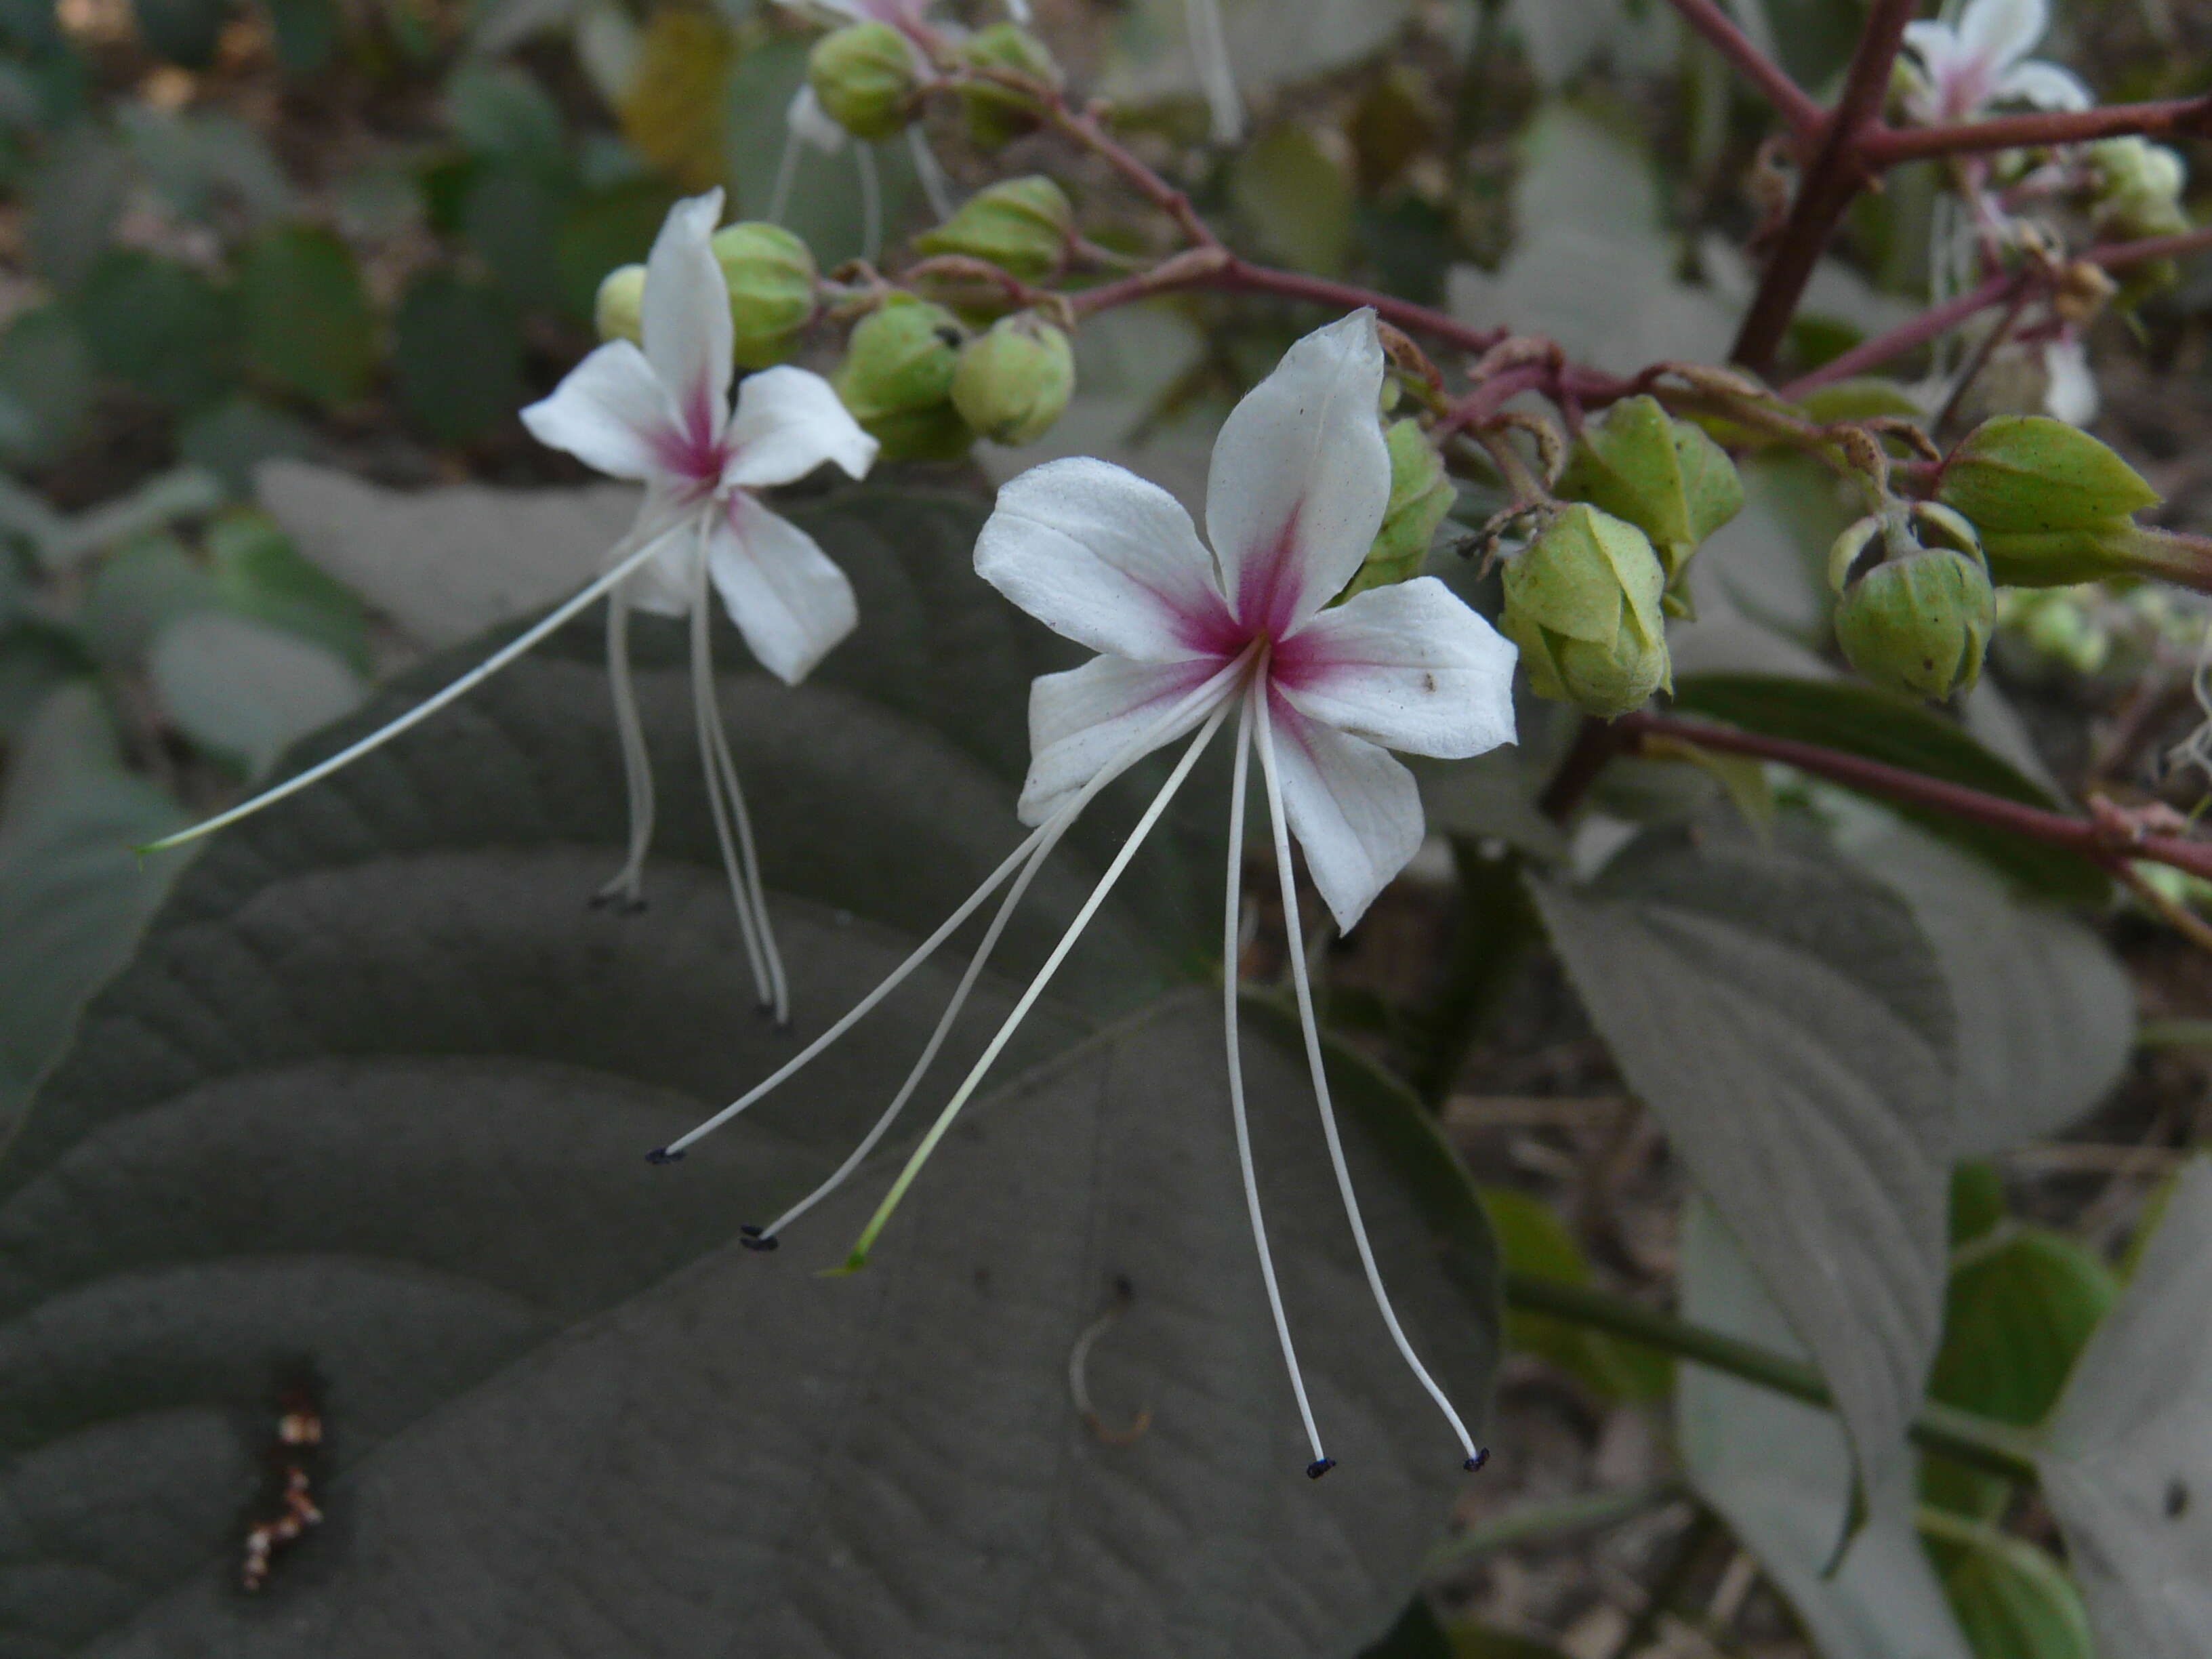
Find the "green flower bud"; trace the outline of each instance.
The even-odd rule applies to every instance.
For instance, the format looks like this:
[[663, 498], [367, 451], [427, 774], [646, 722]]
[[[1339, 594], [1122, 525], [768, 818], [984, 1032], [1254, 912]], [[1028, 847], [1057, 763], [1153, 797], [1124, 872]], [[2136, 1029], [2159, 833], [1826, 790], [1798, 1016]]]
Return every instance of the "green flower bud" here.
[[2186, 231], [2190, 224], [2181, 200], [2186, 180], [2185, 164], [2178, 152], [2133, 135], [2101, 140], [2090, 146], [2091, 162], [2100, 179], [2096, 200], [2096, 224], [2100, 234], [2115, 239], [2131, 240]]
[[761, 222], [744, 222], [721, 228], [710, 241], [727, 288], [733, 328], [734, 362], [742, 368], [760, 368], [789, 357], [816, 310], [816, 265], [810, 250], [801, 239], [781, 227]]
[[629, 264], [612, 270], [601, 282], [595, 298], [594, 317], [597, 331], [602, 342], [624, 338], [636, 343], [641, 340], [641, 309], [647, 269], [641, 264]]
[[[1013, 87], [981, 80], [962, 87], [960, 95], [971, 139], [981, 148], [994, 149], [1034, 129], [1040, 123], [1039, 100]], [[1061, 82], [1060, 69], [1043, 44], [1012, 21], [1001, 21], [982, 29], [963, 43], [958, 52], [963, 62], [972, 66], [1020, 73], [1058, 88]]]
[[1730, 457], [1702, 428], [1689, 422], [1674, 419], [1649, 395], [1623, 399], [1583, 430], [1559, 482], [1561, 495], [1588, 502], [1642, 529], [1662, 558], [1668, 580], [1670, 612], [1685, 611], [1679, 583], [1687, 561], [1705, 538], [1740, 512], [1745, 496]]
[[1877, 685], [1937, 700], [1971, 687], [1978, 678], [1995, 617], [1995, 594], [1973, 526], [1953, 510], [1934, 503], [1918, 503], [1857, 521], [1839, 537], [1831, 550], [1829, 580], [1841, 597], [1833, 619], [1838, 641], [1854, 668]]
[[913, 52], [899, 31], [882, 21], [868, 21], [841, 28], [818, 40], [810, 53], [807, 68], [808, 82], [824, 112], [855, 137], [876, 143], [896, 136], [911, 120], [920, 82]]
[[1026, 444], [1042, 436], [1064, 414], [1074, 390], [1075, 373], [1072, 346], [1064, 331], [1028, 313], [1003, 319], [959, 350], [951, 389], [952, 404], [967, 425], [985, 437], [1004, 444]]
[[954, 459], [965, 453], [972, 436], [951, 402], [958, 354], [965, 336], [956, 318], [944, 307], [896, 292], [854, 328], [832, 383], [842, 401], [861, 426], [881, 442], [884, 459]]
[[1632, 711], [1672, 680], [1662, 611], [1665, 572], [1649, 539], [1638, 527], [1585, 504], [1577, 504], [1560, 511], [1530, 544], [1504, 564], [1504, 607], [1499, 627], [1519, 646], [1537, 695], [1572, 702], [1590, 713], [1610, 717]]
[[1438, 526], [1454, 504], [1457, 495], [1439, 454], [1416, 420], [1408, 418], [1392, 423], [1384, 433], [1392, 468], [1390, 495], [1382, 526], [1362, 564], [1336, 602], [1375, 587], [1398, 583], [1419, 574]]
[[1972, 520], [1994, 579], [2008, 585], [2041, 586], [2069, 585], [2113, 574], [2145, 574], [2157, 567], [2156, 534], [2133, 525], [2130, 515], [2160, 501], [2158, 493], [2106, 445], [2066, 422], [2041, 416], [2012, 416], [1987, 420], [1965, 438], [1942, 465], [1936, 499]]
[[1036, 281], [1057, 273], [1066, 265], [1074, 230], [1073, 207], [1059, 185], [1048, 177], [1033, 175], [1001, 181], [969, 198], [946, 222], [914, 239], [915, 247], [924, 253], [964, 255], [990, 261], [1020, 279]]
[[2084, 676], [2096, 673], [2109, 659], [2113, 642], [2112, 635], [2087, 611], [2074, 591], [2055, 590], [2021, 595], [2036, 602], [2013, 613], [2013, 624], [2021, 637], [2039, 653], [2057, 658]]

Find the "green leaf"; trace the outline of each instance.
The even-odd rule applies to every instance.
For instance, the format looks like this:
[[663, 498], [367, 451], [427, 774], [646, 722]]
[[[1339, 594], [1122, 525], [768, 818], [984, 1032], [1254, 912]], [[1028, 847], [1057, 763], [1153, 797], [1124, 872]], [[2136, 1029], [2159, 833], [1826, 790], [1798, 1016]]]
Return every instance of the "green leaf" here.
[[94, 365], [100, 372], [173, 406], [190, 407], [210, 402], [231, 388], [240, 371], [240, 320], [235, 298], [198, 270], [177, 262], [131, 249], [111, 252], [97, 262], [74, 297], [73, 310]]
[[196, 607], [170, 623], [154, 638], [146, 664], [156, 696], [171, 720], [193, 742], [240, 765], [250, 776], [264, 773], [294, 741], [344, 714], [362, 701], [364, 683], [342, 659], [314, 641], [226, 610]]
[[562, 291], [556, 264], [556, 236], [567, 198], [565, 187], [535, 173], [503, 161], [475, 167], [469, 176], [461, 208], [463, 236], [520, 307], [548, 309], [560, 303]]
[[0, 436], [0, 458], [16, 465], [37, 465], [63, 453], [80, 438], [91, 413], [94, 390], [90, 364], [82, 337], [61, 306], [48, 304], [21, 312], [0, 336], [0, 390], [23, 415], [20, 428]]
[[23, 618], [0, 630], [0, 737], [12, 740], [58, 686], [70, 680], [88, 678], [94, 669], [79, 640], [69, 630], [51, 623]]
[[1952, 1172], [1949, 1209], [1949, 1237], [1954, 1252], [1992, 1233], [2005, 1221], [2008, 1213], [2002, 1177], [1996, 1164], [1978, 1160], [1961, 1163]]
[[1814, 1352], [1838, 1401], [1867, 1490], [1876, 1491], [1905, 1456], [1905, 1432], [1937, 1344], [1946, 1261], [1944, 1210], [1950, 1157], [1951, 1016], [1935, 959], [1899, 901], [1793, 833], [1764, 845], [1712, 834], [1648, 834], [1617, 856], [1589, 888], [1531, 882], [1547, 926], [1582, 1000], [1633, 1091], [1649, 1103], [1700, 1186], [1761, 1265], [1767, 1284]]
[[320, 643], [365, 676], [370, 667], [365, 618], [361, 604], [346, 588], [303, 558], [272, 518], [255, 509], [237, 509], [210, 523], [203, 538], [216, 592], [227, 605], [240, 614]]
[[181, 826], [184, 816], [160, 791], [124, 769], [107, 715], [93, 686], [81, 682], [49, 695], [11, 746], [5, 793], [0, 796], [0, 1124], [11, 1124], [33, 1082], [67, 1043], [82, 1000], [122, 964], [179, 861], [173, 858], [139, 866], [129, 848]]
[[1231, 197], [1259, 247], [1267, 256], [1297, 267], [1325, 275], [1340, 273], [1351, 258], [1354, 243], [1354, 187], [1344, 157], [1328, 149], [1310, 129], [1293, 119], [1277, 125], [1238, 153], [1232, 173]]
[[[1540, 1355], [1578, 1378], [1601, 1400], [1646, 1400], [1664, 1397], [1672, 1384], [1672, 1366], [1665, 1357], [1641, 1346], [1620, 1342], [1600, 1332], [1544, 1315], [1509, 1310], [1504, 1319], [1508, 1349]], [[1551, 1207], [1531, 1195], [1510, 1188], [1486, 1186], [1480, 1194], [1504, 1266], [1510, 1271], [1583, 1286], [1590, 1283], [1592, 1271], [1578, 1243]]]
[[[1752, 675], [1699, 675], [1677, 680], [1675, 708], [1761, 733], [1837, 750], [2048, 811], [2059, 805], [2046, 792], [1954, 725], [1909, 700], [1863, 685]], [[2108, 880], [2092, 862], [2076, 854], [1927, 808], [1893, 805], [1901, 816], [1972, 854], [2030, 891], [2069, 902], [2094, 902], [2104, 896]]]
[[1990, 1156], [2057, 1132], [2087, 1115], [2121, 1080], [2133, 1048], [2136, 1018], [2134, 986], [2101, 936], [2054, 906], [2019, 896], [1982, 864], [1917, 830], [1884, 818], [1880, 827], [1842, 837], [1844, 849], [1863, 871], [1894, 889], [1905, 901], [1942, 967], [1956, 1019], [1959, 1095], [1955, 1116], [1957, 1157]]
[[1991, 1532], [1985, 1545], [1960, 1551], [1942, 1580], [1946, 1595], [1978, 1659], [2096, 1659], [2096, 1650], [2081, 1595], [2060, 1565], [2043, 1551], [2005, 1534]]
[[[12, 1397], [15, 1563], [41, 1583], [40, 1634], [57, 1646], [235, 1655], [531, 1652], [822, 1655], [1246, 1652], [1335, 1659], [1396, 1613], [1464, 1481], [1449, 1433], [1390, 1354], [1338, 1210], [1301, 1063], [1261, 1016], [1245, 1037], [1255, 1147], [1286, 1297], [1340, 1470], [1312, 1484], [1245, 1224], [1224, 1091], [1218, 994], [1194, 990], [1097, 1036], [1090, 1017], [1158, 982], [1158, 951], [1115, 902], [858, 1279], [825, 1280], [881, 1187], [864, 1178], [763, 1257], [736, 1248], [732, 1224], [805, 1191], [851, 1143], [914, 1055], [960, 964], [938, 963], [790, 1091], [665, 1170], [639, 1157], [791, 1052], [798, 1039], [750, 1016], [748, 980], [690, 753], [689, 695], [669, 630], [645, 629], [637, 680], [663, 785], [650, 910], [624, 917], [580, 902], [620, 858], [622, 776], [591, 629], [343, 775], [223, 835], [193, 867], [131, 969], [100, 1000], [0, 1170], [11, 1284], [35, 1383]], [[908, 592], [864, 595], [861, 680], [888, 669], [887, 688], [732, 679], [722, 697], [754, 806], [802, 1022], [817, 1024], [867, 989], [1018, 836], [1008, 761], [979, 762], [1020, 706], [951, 741], [964, 698], [1008, 676], [1011, 622], [939, 574], [928, 508], [885, 504], [876, 550], [816, 509], [814, 532], [855, 573], [903, 555]], [[1332, 1066], [1368, 1223], [1403, 1317], [1459, 1400], [1479, 1401], [1494, 1358], [1495, 1266], [1462, 1176], [1415, 1104], [1354, 1060]], [[277, 1565], [278, 1620], [234, 1591], [240, 1513], [262, 1473], [257, 1422], [283, 1368], [306, 1362], [327, 1384], [331, 1468], [317, 1492], [330, 1522]], [[1009, 969], [1033, 960], [1089, 889], [1079, 861], [1049, 868], [1007, 941]], [[1069, 1356], [1127, 1279], [1128, 1302], [1087, 1350], [1087, 1391], [1111, 1427], [1152, 1414], [1133, 1441], [1094, 1436], [1069, 1399]], [[990, 976], [931, 1092], [947, 1086], [1018, 982]], [[346, 728], [356, 731], [447, 674], [470, 651], [422, 674]], [[910, 689], [899, 672], [943, 653], [948, 672]], [[1193, 861], [1219, 882], [1218, 844]]]
[[290, 214], [295, 206], [295, 195], [263, 135], [236, 115], [204, 107], [172, 113], [135, 103], [118, 109], [116, 119], [128, 138], [130, 159], [182, 219], [264, 224]]
[[216, 586], [208, 574], [173, 536], [156, 533], [131, 539], [99, 563], [88, 580], [76, 629], [88, 650], [105, 667], [128, 672], [140, 669], [155, 636], [170, 623], [191, 611], [216, 604]]
[[376, 328], [358, 270], [347, 246], [329, 232], [301, 225], [272, 229], [254, 239], [243, 252], [239, 287], [245, 312], [248, 361], [254, 368], [280, 386], [329, 406], [347, 403], [365, 392], [377, 360]]
[[513, 307], [497, 290], [447, 271], [433, 270], [421, 274], [410, 285], [395, 313], [392, 366], [398, 396], [409, 418], [440, 443], [463, 443], [512, 416], [526, 399], [521, 373], [523, 343]]
[[[2039, 1425], [2056, 1403], [2075, 1360], [2118, 1294], [2118, 1280], [2106, 1264], [2062, 1235], [2037, 1227], [1996, 1233], [1966, 1249], [1954, 1267], [1947, 1290], [1944, 1336], [1929, 1384], [1929, 1397], [1995, 1420], [2025, 1427]], [[2011, 1492], [2008, 1486], [1945, 1463], [1931, 1462], [1924, 1486], [1929, 1502], [1985, 1519], [1996, 1520]]]
[[253, 494], [255, 471], [262, 462], [278, 457], [299, 458], [314, 455], [320, 445], [314, 431], [295, 416], [244, 396], [227, 400], [188, 419], [179, 430], [179, 452], [185, 460], [219, 477], [233, 495], [246, 497]]
[[448, 80], [445, 91], [447, 120], [458, 139], [477, 155], [558, 180], [568, 168], [567, 142], [560, 111], [538, 79], [514, 66], [465, 58]]
[[2207, 1263], [2212, 1261], [2212, 1163], [2199, 1158], [2180, 1176], [2129, 1288], [2077, 1362], [2039, 1458], [2045, 1494], [2060, 1522], [2075, 1572], [2087, 1598], [2100, 1651], [2112, 1659], [2201, 1659], [2212, 1651], [2212, 1322], [2203, 1317]]
[[[1837, 1522], [1853, 1492], [1852, 1461], [1834, 1416], [1705, 1367], [1686, 1363], [1680, 1367], [1676, 1432], [1684, 1464], [1696, 1489], [1724, 1516], [1801, 1617], [1822, 1659], [1968, 1659], [1969, 1651], [1913, 1528], [1910, 1486], [1900, 1480], [1873, 1489], [1865, 1524], [1837, 1560]], [[1698, 1324], [1781, 1352], [1802, 1356], [1804, 1348], [1776, 1301], [1777, 1280], [1758, 1271], [1705, 1200], [1693, 1203], [1685, 1218], [1681, 1279], [1682, 1312]]]
[[53, 137], [29, 186], [27, 234], [34, 267], [56, 285], [65, 289], [79, 280], [106, 246], [130, 183], [130, 160], [125, 149], [105, 128], [86, 119]]

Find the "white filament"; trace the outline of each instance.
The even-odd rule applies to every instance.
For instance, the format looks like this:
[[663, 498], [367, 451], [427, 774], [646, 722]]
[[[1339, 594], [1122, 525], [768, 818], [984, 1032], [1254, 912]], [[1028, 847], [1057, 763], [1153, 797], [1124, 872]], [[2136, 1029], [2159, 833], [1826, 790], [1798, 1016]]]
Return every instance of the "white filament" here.
[[719, 718], [711, 659], [711, 613], [708, 608], [706, 547], [708, 523], [702, 519], [696, 584], [691, 607], [691, 673], [695, 720], [703, 780], [742, 939], [760, 1001], [764, 1007], [775, 1006], [774, 983], [768, 964], [768, 956], [732, 827], [713, 737]]
[[1224, 914], [1223, 978], [1224, 1027], [1231, 1101], [1243, 1189], [1267, 1298], [1299, 1413], [1317, 1465], [1327, 1459], [1310, 1407], [1279, 1288], [1264, 1222], [1250, 1141], [1242, 1067], [1238, 1012], [1239, 973], [1243, 935], [1240, 925], [1242, 869], [1254, 698], [1264, 694], [1261, 680], [1255, 677], [1239, 715], [1231, 791]]
[[[787, 1025], [790, 1018], [787, 976], [775, 936], [766, 897], [754, 833], [722, 717], [720, 700], [710, 696], [708, 729], [736, 833], [741, 866], [751, 907], [757, 919], [761, 943], [769, 973], [769, 1003], [778, 1026]], [[715, 780], [709, 775], [710, 789]]]
[[1305, 961], [1293, 866], [1266, 689], [1262, 686], [1254, 699], [1257, 710], [1258, 742], [1269, 806], [1291, 969], [1302, 1034], [1328, 1148], [1345, 1209], [1372, 1295], [1402, 1358], [1443, 1413], [1462, 1443], [1469, 1466], [1479, 1465], [1483, 1456], [1453, 1405], [1416, 1355], [1389, 1300], [1364, 1227], [1343, 1152], [1327, 1078]]
[[1186, 26], [1194, 67], [1211, 112], [1212, 137], [1217, 143], [1238, 143], [1243, 134], [1243, 111], [1232, 67], [1218, 0], [1185, 0]]
[[780, 158], [767, 217], [769, 222], [781, 225], [786, 216], [794, 181], [801, 141], [796, 125], [787, 125], [785, 143]]
[[669, 1155], [677, 1154], [747, 1109], [814, 1060], [871, 1012], [927, 960], [1029, 859], [1043, 838], [1066, 829], [1100, 792], [1152, 750], [1188, 732], [1249, 661], [1248, 653], [1190, 691], [1156, 722], [1143, 730], [1048, 821], [1033, 830], [944, 922], [876, 988], [795, 1056], [741, 1097], [661, 1149]]
[[1231, 701], [1224, 697], [1211, 713], [1054, 948], [908, 1159], [854, 1245], [848, 1267], [859, 1267], [910, 1185], [1024, 1021], [1167, 808], [1226, 716]]
[[919, 123], [908, 126], [907, 137], [916, 174], [935, 220], [941, 223], [951, 217], [955, 210], [945, 175], [927, 143]]
[[883, 226], [881, 190], [878, 167], [871, 144], [857, 142], [854, 146], [860, 189], [862, 219], [862, 258], [872, 264], [880, 257]]
[[655, 814], [655, 792], [649, 753], [636, 706], [628, 645], [629, 603], [619, 591], [609, 595], [607, 618], [607, 667], [619, 737], [629, 802], [629, 836], [627, 858], [617, 875], [600, 890], [601, 898], [619, 897], [635, 905], [641, 896], [643, 866], [653, 835]]
[[159, 851], [198, 839], [249, 816], [331, 775], [435, 714], [516, 659], [621, 583], [656, 553], [664, 537], [679, 527], [663, 523], [633, 531], [611, 556], [616, 561], [608, 570], [472, 670], [392, 721], [342, 750], [243, 803], [186, 829], [146, 845], [141, 852]]

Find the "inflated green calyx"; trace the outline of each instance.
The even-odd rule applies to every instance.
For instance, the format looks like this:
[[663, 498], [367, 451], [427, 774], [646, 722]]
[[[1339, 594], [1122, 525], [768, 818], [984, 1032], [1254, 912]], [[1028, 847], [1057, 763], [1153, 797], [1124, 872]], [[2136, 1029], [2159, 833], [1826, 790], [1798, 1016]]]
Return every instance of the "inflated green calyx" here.
[[[1042, 107], [1036, 97], [1006, 83], [981, 79], [963, 84], [959, 94], [970, 137], [981, 148], [994, 149], [1037, 127]], [[964, 64], [979, 68], [1015, 72], [1058, 88], [1062, 77], [1055, 61], [1042, 42], [1012, 21], [1000, 21], [979, 31], [960, 45], [959, 56]]]
[[986, 260], [1028, 282], [1055, 275], [1066, 263], [1074, 231], [1073, 210], [1061, 187], [1047, 176], [1031, 175], [999, 182], [972, 196], [944, 223], [915, 238], [915, 246], [923, 253], [963, 255]]
[[594, 301], [594, 321], [599, 337], [604, 342], [623, 338], [636, 343], [641, 340], [641, 310], [647, 270], [640, 264], [615, 268], [601, 281]]
[[1519, 646], [1537, 695], [1575, 703], [1589, 713], [1610, 717], [1632, 711], [1672, 680], [1661, 604], [1666, 574], [1649, 538], [1636, 526], [1586, 504], [1573, 504], [1557, 513], [1534, 540], [1504, 565], [1502, 630]]
[[759, 222], [745, 222], [724, 228], [714, 234], [710, 244], [727, 289], [733, 329], [733, 359], [740, 368], [760, 368], [783, 361], [795, 350], [803, 331], [814, 316], [817, 304], [817, 265], [804, 240], [779, 226]]
[[2106, 576], [2154, 571], [2156, 535], [2133, 524], [2132, 514], [2160, 502], [2159, 494], [2112, 449], [2081, 429], [2045, 416], [2012, 416], [1987, 420], [1963, 440], [1942, 466], [1936, 498], [1972, 522], [1993, 579], [2008, 586], [2068, 586]]
[[1384, 432], [1392, 468], [1391, 490], [1382, 524], [1360, 568], [1339, 598], [1340, 601], [1369, 589], [1406, 580], [1420, 573], [1437, 527], [1455, 501], [1456, 493], [1440, 456], [1415, 419], [1395, 422]]
[[845, 357], [832, 379], [838, 395], [861, 426], [881, 442], [884, 459], [953, 459], [964, 453], [973, 435], [951, 404], [952, 386], [965, 333], [950, 310], [896, 292], [854, 328]]
[[1003, 319], [959, 350], [951, 389], [952, 404], [968, 427], [996, 442], [1018, 445], [1033, 441], [1050, 428], [1065, 411], [1075, 389], [1075, 372], [1072, 344], [1062, 329], [1026, 313]]
[[838, 29], [817, 40], [808, 57], [807, 80], [824, 113], [854, 137], [872, 143], [896, 137], [914, 117], [920, 78], [911, 47], [896, 28], [879, 21], [868, 21]]
[[1582, 431], [1559, 483], [1560, 495], [1593, 505], [1642, 529], [1661, 557], [1668, 578], [1670, 611], [1680, 611], [1680, 580], [1688, 560], [1706, 538], [1736, 515], [1743, 503], [1743, 489], [1731, 459], [1711, 437], [1694, 423], [1670, 417], [1655, 398], [1640, 395], [1618, 402]]
[[1995, 595], [1973, 526], [1952, 509], [1930, 502], [1907, 507], [1897, 506], [1852, 525], [1838, 538], [1831, 552], [1829, 579], [1840, 597], [1833, 621], [1838, 641], [1855, 670], [1877, 686], [1936, 700], [1972, 687], [1978, 678], [1995, 618]]

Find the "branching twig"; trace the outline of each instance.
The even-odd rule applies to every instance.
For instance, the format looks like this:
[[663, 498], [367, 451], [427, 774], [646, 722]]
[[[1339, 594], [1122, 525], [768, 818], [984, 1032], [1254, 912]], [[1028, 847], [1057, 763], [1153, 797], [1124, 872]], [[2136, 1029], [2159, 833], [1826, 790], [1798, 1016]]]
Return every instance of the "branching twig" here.
[[1800, 149], [1809, 151], [1826, 123], [1826, 111], [1734, 22], [1714, 0], [1669, 0], [1684, 21], [1762, 92], [1787, 123]]
[[1859, 152], [1869, 167], [1883, 169], [1916, 160], [2087, 142], [2118, 136], [2212, 137], [2212, 94], [2191, 98], [2112, 106], [2087, 110], [2039, 112], [1958, 123], [1904, 128], [1882, 127], [1864, 134]]

